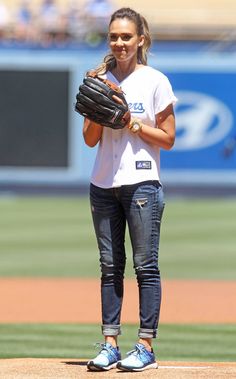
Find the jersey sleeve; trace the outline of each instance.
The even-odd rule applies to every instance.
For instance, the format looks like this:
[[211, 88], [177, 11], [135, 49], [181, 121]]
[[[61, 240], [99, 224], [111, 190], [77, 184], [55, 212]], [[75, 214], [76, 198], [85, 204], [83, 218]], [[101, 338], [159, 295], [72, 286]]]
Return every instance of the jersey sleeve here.
[[174, 94], [172, 87], [168, 78], [164, 75], [162, 75], [162, 76], [155, 91], [154, 102], [154, 106], [155, 114], [157, 114], [163, 111], [168, 105], [172, 104], [174, 105], [177, 101], [178, 100]]

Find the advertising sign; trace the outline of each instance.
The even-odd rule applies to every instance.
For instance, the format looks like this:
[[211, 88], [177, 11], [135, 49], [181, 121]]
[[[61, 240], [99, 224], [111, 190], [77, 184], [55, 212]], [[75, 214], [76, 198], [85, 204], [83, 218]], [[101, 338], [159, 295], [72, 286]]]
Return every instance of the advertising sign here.
[[185, 65], [177, 67], [176, 72], [173, 64], [173, 70], [165, 72], [170, 80], [178, 100], [175, 106], [176, 124], [176, 140], [174, 148], [170, 151], [162, 151], [162, 169], [166, 180], [173, 182], [223, 183], [236, 183], [236, 102], [234, 93], [234, 89], [236, 85], [236, 64], [234, 70], [231, 66], [223, 65], [224, 61], [220, 61], [221, 64], [216, 65], [213, 59], [211, 65], [202, 66], [199, 60], [199, 68], [195, 64], [193, 69], [190, 64], [186, 69]]

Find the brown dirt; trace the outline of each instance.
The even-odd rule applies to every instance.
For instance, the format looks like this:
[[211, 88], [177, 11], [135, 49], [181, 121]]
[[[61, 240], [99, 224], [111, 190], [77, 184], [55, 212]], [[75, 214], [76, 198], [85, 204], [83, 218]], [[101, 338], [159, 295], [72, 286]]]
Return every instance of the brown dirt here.
[[[124, 379], [132, 377], [133, 373], [128, 373], [120, 372], [116, 370], [112, 370], [108, 372], [88, 372], [86, 368], [86, 361], [55, 359], [29, 359], [5, 359], [0, 361], [1, 371], [1, 378], [8, 379], [75, 379], [100, 378], [104, 378], [115, 379], [122, 378]], [[196, 362], [192, 363], [186, 362], [160, 362], [158, 370], [150, 370], [145, 372], [135, 373], [135, 378], [147, 378], [151, 379], [155, 378], [162, 379], [181, 379], [202, 378], [206, 379], [212, 378], [227, 379], [236, 377], [236, 363], [208, 363]]]
[[[99, 280], [67, 279], [42, 279], [2, 278], [0, 282], [0, 322], [12, 323], [21, 322], [47, 322], [58, 323], [62, 322], [95, 323], [100, 323], [100, 301]], [[163, 299], [161, 317], [161, 322], [166, 323], [236, 323], [236, 282], [196, 281], [163, 281]], [[6, 379], [68, 379], [77, 378], [82, 379], [91, 378], [95, 376], [101, 378], [128, 378], [132, 374], [119, 372], [115, 369], [108, 372], [93, 373], [87, 372], [86, 361], [62, 359], [28, 359], [1, 359], [0, 364], [0, 377]], [[236, 363], [159, 362], [159, 369], [141, 373], [136, 373], [134, 377], [146, 378], [171, 379], [218, 378], [222, 379], [236, 378]], [[122, 318], [122, 322], [136, 323], [138, 319], [138, 298], [136, 282], [132, 280], [125, 280], [125, 297]]]
[[[48, 322], [59, 323], [63, 322], [96, 323], [100, 323], [100, 299], [99, 280], [93, 279], [49, 279], [41, 278], [37, 279], [7, 278], [0, 278], [0, 322], [12, 323], [21, 322]], [[161, 323], [236, 323], [236, 281], [202, 281], [192, 280], [186, 281], [180, 280], [163, 281], [163, 299], [161, 313]], [[125, 280], [125, 294], [122, 318], [122, 322], [136, 323], [138, 319], [138, 301], [137, 286], [135, 280]]]

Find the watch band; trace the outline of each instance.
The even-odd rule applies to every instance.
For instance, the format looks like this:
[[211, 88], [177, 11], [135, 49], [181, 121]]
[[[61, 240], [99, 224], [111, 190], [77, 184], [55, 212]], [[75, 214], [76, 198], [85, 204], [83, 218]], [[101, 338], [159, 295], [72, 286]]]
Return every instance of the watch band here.
[[134, 133], [140, 132], [142, 128], [142, 124], [141, 121], [137, 120], [138, 119], [133, 119], [130, 124], [129, 127], [130, 130]]

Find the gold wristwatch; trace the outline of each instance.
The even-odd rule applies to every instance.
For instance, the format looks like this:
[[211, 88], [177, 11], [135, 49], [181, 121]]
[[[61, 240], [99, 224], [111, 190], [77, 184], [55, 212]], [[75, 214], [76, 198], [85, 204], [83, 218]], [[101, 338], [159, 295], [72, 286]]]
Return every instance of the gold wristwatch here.
[[141, 131], [142, 127], [142, 125], [141, 121], [140, 121], [137, 119], [133, 119], [130, 123], [129, 128], [133, 133], [137, 133], [137, 132]]

